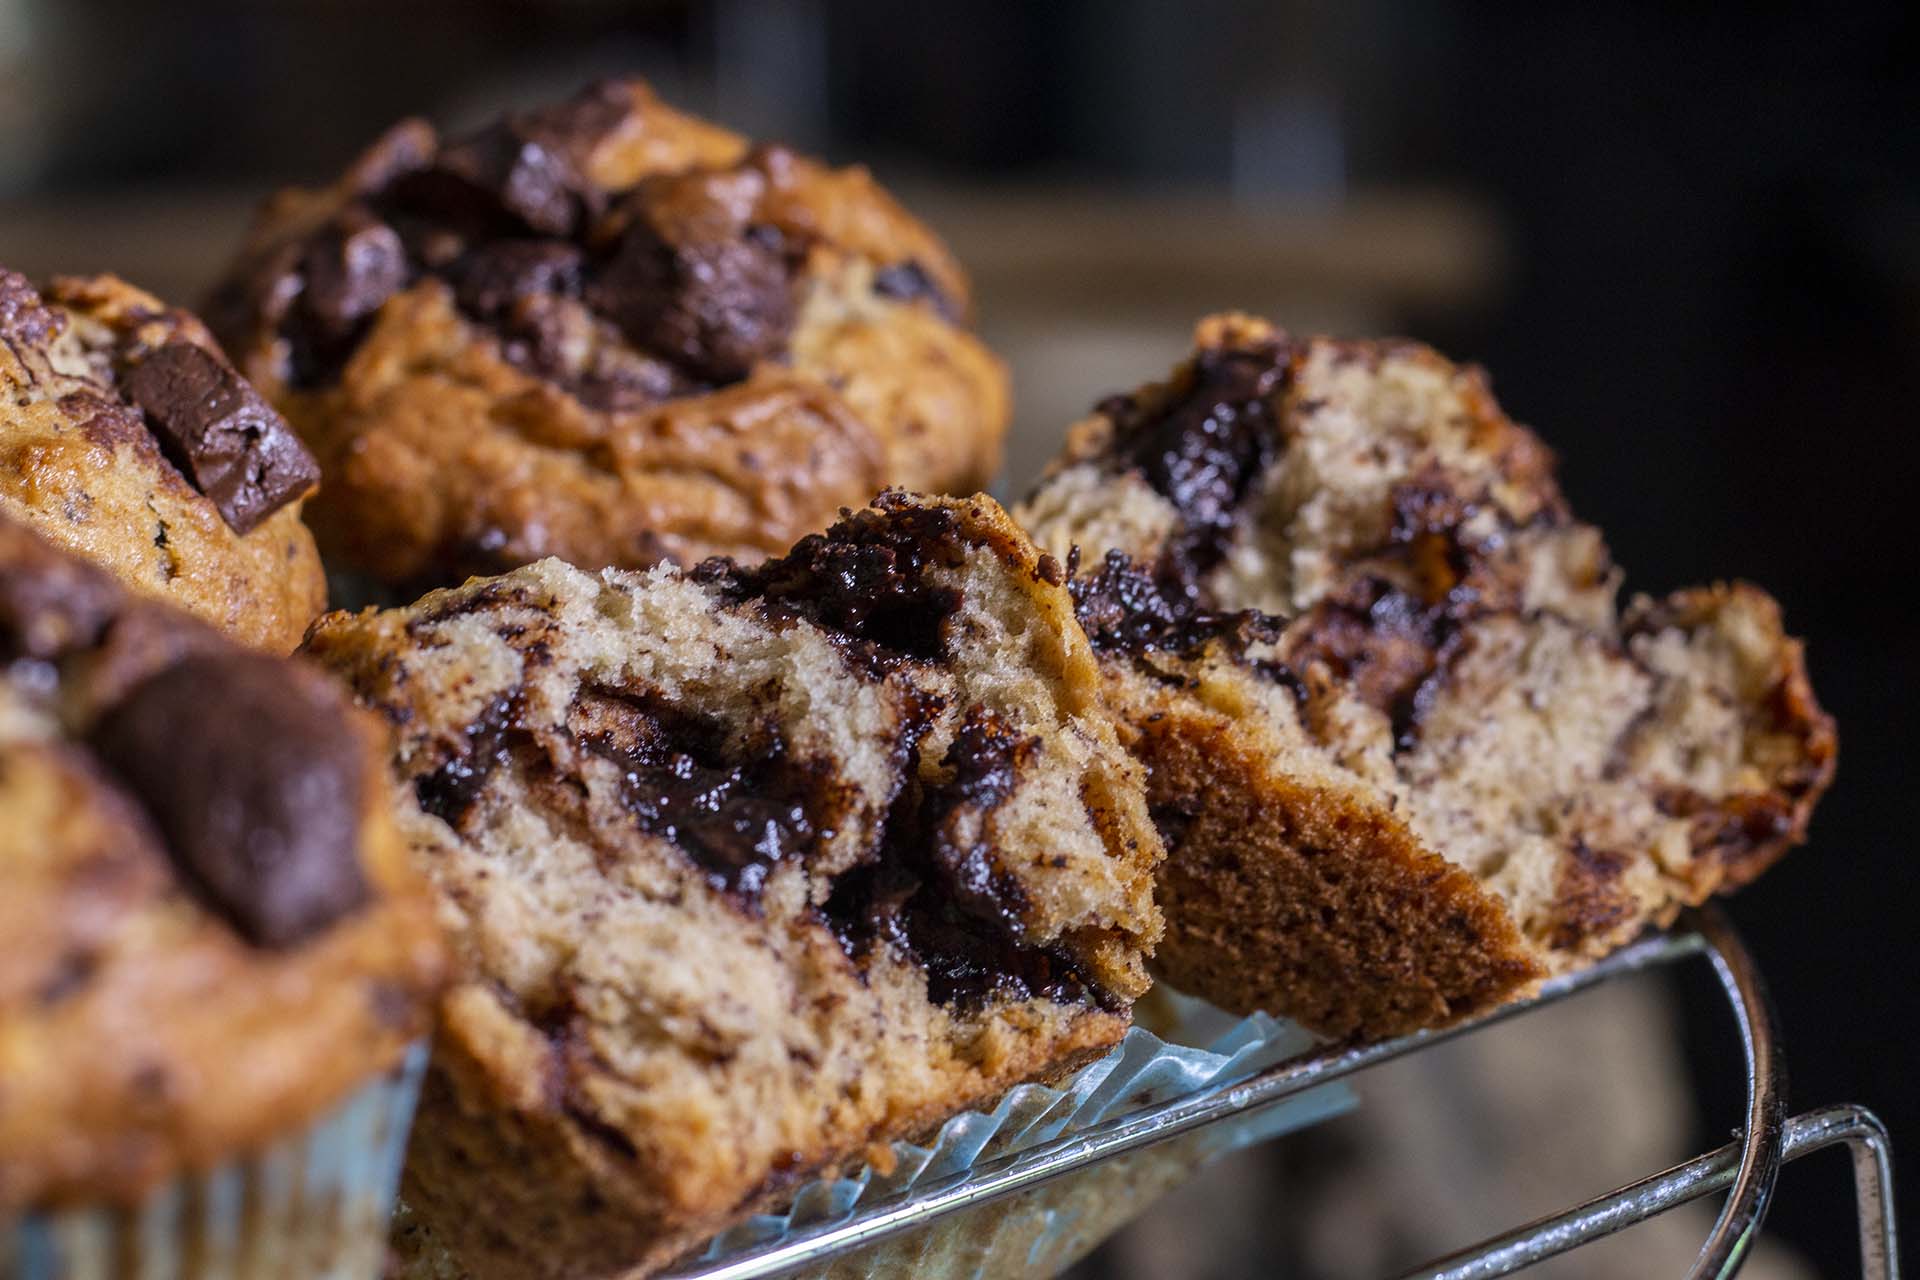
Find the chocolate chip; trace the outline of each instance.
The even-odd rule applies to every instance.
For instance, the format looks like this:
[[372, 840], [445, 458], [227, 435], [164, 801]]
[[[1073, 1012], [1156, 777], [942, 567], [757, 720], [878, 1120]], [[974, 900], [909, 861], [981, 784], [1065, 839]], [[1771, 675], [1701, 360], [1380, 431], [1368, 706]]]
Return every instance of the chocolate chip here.
[[883, 267], [874, 273], [873, 290], [882, 296], [899, 301], [927, 300], [940, 315], [951, 323], [958, 323], [962, 318], [960, 309], [953, 299], [947, 295], [916, 260], [907, 261]]
[[891, 807], [877, 860], [840, 876], [820, 912], [849, 956], [858, 962], [883, 943], [920, 965], [927, 977], [929, 998], [940, 1004], [974, 1006], [993, 998], [1105, 1003], [1109, 1001], [1065, 948], [1028, 943], [1024, 925], [1025, 897], [1019, 882], [997, 862], [992, 846], [980, 836], [988, 815], [1011, 795], [1022, 760], [1038, 746], [984, 706], [970, 709], [941, 763], [944, 780], [919, 780], [917, 746], [907, 754], [909, 780]]
[[588, 300], [635, 342], [676, 362], [697, 375], [718, 382], [736, 381], [784, 348], [796, 314], [785, 249], [743, 232], [706, 238], [687, 235], [671, 242], [648, 218], [643, 207], [624, 232], [614, 256], [588, 291]]
[[0, 659], [53, 659], [73, 650], [93, 645], [121, 606], [121, 591], [111, 578], [89, 565], [59, 552], [25, 526], [0, 517]]
[[388, 199], [401, 208], [433, 213], [483, 234], [508, 232], [515, 224], [539, 234], [564, 237], [575, 233], [589, 193], [566, 156], [539, 141], [524, 136], [508, 122], [500, 122], [443, 149], [430, 167], [400, 176], [388, 190]]
[[579, 249], [561, 241], [507, 240], [486, 245], [463, 256], [448, 273], [460, 306], [479, 319], [497, 319], [511, 310], [522, 298], [549, 294], [570, 295], [579, 292], [584, 257]]
[[1190, 595], [1200, 595], [1199, 579], [1219, 561], [1238, 509], [1279, 448], [1279, 422], [1274, 401], [1290, 375], [1290, 352], [1283, 342], [1271, 342], [1248, 348], [1207, 349], [1196, 354], [1185, 385], [1164, 405], [1129, 396], [1113, 397], [1098, 407], [1115, 425], [1113, 455], [1117, 465], [1133, 468], [1178, 510], [1182, 522], [1165, 555], [1167, 572], [1156, 574], [1166, 586], [1176, 582]]
[[186, 884], [255, 946], [282, 948], [306, 941], [368, 902], [370, 894], [358, 857], [366, 763], [342, 703], [322, 679], [283, 661], [247, 654], [189, 657], [138, 685], [97, 723], [88, 737], [91, 747], [152, 815]]
[[873, 669], [880, 670], [902, 658], [936, 661], [945, 655], [944, 623], [961, 604], [957, 588], [934, 581], [934, 568], [959, 566], [965, 551], [953, 511], [944, 507], [887, 507], [893, 500], [883, 493], [875, 509], [851, 513], [825, 532], [804, 537], [787, 555], [747, 570], [721, 559], [696, 567], [696, 579], [716, 585], [731, 601], [761, 600], [775, 613], [806, 618], [829, 633]]
[[592, 84], [564, 102], [521, 112], [513, 117], [513, 125], [521, 135], [535, 139], [577, 157], [583, 155], [624, 121], [633, 112], [633, 97], [627, 86], [619, 80], [603, 80]]
[[783, 739], [773, 731], [738, 738], [722, 723], [673, 704], [655, 692], [589, 688], [582, 691], [570, 712], [569, 725], [589, 751], [615, 763], [622, 772], [621, 797], [640, 829], [670, 841], [706, 872], [713, 885], [748, 900], [758, 897], [774, 864], [808, 853], [818, 841], [817, 811], [827, 805], [829, 770], [791, 757]]
[[350, 206], [311, 242], [301, 263], [305, 281], [303, 309], [323, 340], [337, 340], [351, 335], [361, 322], [407, 284], [407, 255], [398, 233], [360, 206]]
[[1282, 621], [1254, 610], [1220, 613], [1201, 610], [1180, 583], [1165, 585], [1117, 550], [1109, 550], [1096, 573], [1073, 578], [1070, 587], [1078, 619], [1095, 650], [1135, 653], [1156, 650], [1187, 654], [1216, 639], [1226, 639], [1238, 648], [1279, 637]]
[[416, 798], [422, 809], [460, 829], [493, 772], [507, 762], [514, 737], [524, 732], [519, 723], [520, 700], [517, 692], [495, 699], [465, 731], [465, 744], [438, 768], [414, 781]]
[[291, 430], [239, 374], [215, 356], [192, 343], [174, 342], [159, 348], [125, 374], [121, 383], [129, 398], [144, 411], [166, 454], [212, 502], [235, 532], [248, 533], [283, 506], [305, 495], [319, 480], [318, 466]]

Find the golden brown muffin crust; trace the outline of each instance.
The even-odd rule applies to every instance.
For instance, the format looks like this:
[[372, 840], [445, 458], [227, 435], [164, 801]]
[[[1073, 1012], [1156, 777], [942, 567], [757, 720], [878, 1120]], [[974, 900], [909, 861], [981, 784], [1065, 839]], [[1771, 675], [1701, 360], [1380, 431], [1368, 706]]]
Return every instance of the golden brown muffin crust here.
[[353, 1088], [394, 1064], [405, 1045], [423, 1033], [442, 958], [430, 903], [412, 877], [388, 810], [380, 731], [308, 667], [243, 651], [185, 615], [129, 596], [103, 573], [0, 517], [0, 913], [0, 1210], [86, 1202], [130, 1202], [181, 1170], [203, 1170], [297, 1131]]
[[[0, 510], [108, 569], [135, 591], [192, 612], [245, 644], [280, 653], [290, 651], [325, 603], [325, 585], [317, 550], [301, 519], [301, 501], [317, 476], [311, 459], [280, 421], [240, 383], [199, 321], [110, 276], [55, 279], [41, 296], [20, 276], [0, 269]], [[153, 360], [175, 364], [203, 380], [179, 392], [141, 366]], [[181, 449], [164, 433], [205, 424], [214, 430]], [[206, 415], [196, 402], [202, 393], [219, 399]]]
[[316, 450], [327, 478], [313, 520], [328, 553], [390, 584], [441, 584], [554, 555], [580, 565], [643, 566], [667, 557], [687, 564], [714, 553], [762, 559], [890, 484], [963, 491], [985, 483], [996, 468], [1008, 411], [1004, 370], [967, 329], [968, 283], [944, 246], [858, 168], [835, 170], [779, 146], [761, 146], [666, 108], [639, 82], [607, 82], [561, 104], [513, 115], [468, 138], [443, 140], [423, 121], [406, 121], [388, 133], [330, 189], [282, 192], [267, 204], [233, 274], [209, 308], [223, 341]]

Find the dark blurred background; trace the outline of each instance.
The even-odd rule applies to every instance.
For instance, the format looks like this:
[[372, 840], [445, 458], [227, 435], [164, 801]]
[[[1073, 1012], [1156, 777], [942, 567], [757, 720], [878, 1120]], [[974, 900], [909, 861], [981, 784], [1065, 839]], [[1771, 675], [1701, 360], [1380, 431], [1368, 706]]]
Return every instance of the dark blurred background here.
[[[1605, 526], [1634, 590], [1740, 575], [1768, 585], [1808, 642], [1817, 690], [1842, 724], [1842, 769], [1811, 842], [1731, 907], [1769, 975], [1784, 1023], [1796, 1107], [1853, 1099], [1877, 1108], [1893, 1128], [1909, 1205], [1919, 1196], [1913, 855], [1905, 805], [1920, 795], [1907, 740], [1920, 708], [1912, 662], [1920, 457], [1920, 121], [1914, 7], [1809, 5], [1712, 12], [1661, 5], [1258, 4], [1248, 0], [1062, 0], [1052, 4], [782, 0], [694, 4], [479, 0], [0, 0], [0, 261], [31, 272], [109, 268], [180, 301], [194, 301], [231, 248], [253, 201], [277, 181], [326, 178], [396, 115], [422, 112], [454, 125], [615, 72], [641, 72], [680, 105], [874, 169], [949, 238], [977, 276], [983, 329], [1014, 365], [1019, 407], [1006, 487], [1021, 490], [1070, 420], [1102, 393], [1159, 374], [1205, 309], [1239, 305], [1300, 329], [1406, 332], [1491, 368], [1504, 404], [1557, 447], [1576, 508]], [[1232, 1241], [1171, 1214], [1095, 1257], [1088, 1274], [1234, 1275], [1291, 1261], [1306, 1275], [1332, 1267], [1297, 1218], [1320, 1200], [1285, 1192], [1336, 1134], [1236, 1162]], [[1655, 1139], [1667, 1160], [1722, 1142], [1739, 1115], [1741, 1081], [1727, 1017], [1709, 985], [1683, 976], [1654, 1023], [1660, 1044], [1615, 1046], [1626, 1062], [1682, 1062]], [[1581, 1136], [1640, 1103], [1625, 1087], [1592, 1095], [1518, 1140], [1531, 1150], [1459, 1150], [1438, 1163], [1465, 1178], [1476, 1164], [1550, 1168], [1577, 1199], [1646, 1171], [1596, 1158]], [[1852, 1274], [1854, 1239], [1845, 1161], [1832, 1154], [1786, 1173], [1769, 1232], [1819, 1274]], [[1551, 1199], [1459, 1223], [1445, 1249], [1555, 1206]], [[1535, 1050], [1508, 1073], [1572, 1070]], [[1609, 1274], [1648, 1274], [1628, 1248]], [[1246, 1193], [1284, 1164], [1273, 1198]]]

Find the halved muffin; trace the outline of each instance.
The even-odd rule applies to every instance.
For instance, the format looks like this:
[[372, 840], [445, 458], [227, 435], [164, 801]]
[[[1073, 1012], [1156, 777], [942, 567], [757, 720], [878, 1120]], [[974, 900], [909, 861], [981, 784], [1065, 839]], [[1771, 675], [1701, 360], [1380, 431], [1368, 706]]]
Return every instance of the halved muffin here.
[[1076, 566], [1073, 593], [1131, 743], [1149, 769], [1151, 806], [1169, 849], [1159, 888], [1169, 927], [1156, 967], [1178, 985], [1233, 1009], [1268, 1008], [1331, 1034], [1383, 1035], [1459, 1019], [1604, 952], [1714, 892], [1748, 882], [1800, 838], [1833, 770], [1834, 736], [1774, 602], [1753, 586], [1718, 586], [1615, 609], [1618, 580], [1598, 530], [1575, 519], [1553, 480], [1551, 455], [1533, 434], [1504, 417], [1481, 376], [1413, 343], [1296, 339], [1250, 316], [1216, 316], [1199, 325], [1195, 353], [1164, 382], [1103, 402], [1017, 514], [1039, 543]]
[[550, 560], [426, 597], [409, 609], [324, 618], [307, 645], [396, 727], [406, 829], [470, 974], [447, 1000], [404, 1190], [421, 1227], [475, 1275], [579, 1276], [660, 1265], [799, 1181], [880, 1141], [918, 1134], [1024, 1080], [1054, 1077], [1100, 1053], [1123, 1035], [1160, 927], [1151, 885], [1160, 850], [1141, 795], [1139, 768], [1119, 745], [1057, 561], [1038, 552], [990, 499], [925, 499], [894, 493], [764, 565], [588, 574]]

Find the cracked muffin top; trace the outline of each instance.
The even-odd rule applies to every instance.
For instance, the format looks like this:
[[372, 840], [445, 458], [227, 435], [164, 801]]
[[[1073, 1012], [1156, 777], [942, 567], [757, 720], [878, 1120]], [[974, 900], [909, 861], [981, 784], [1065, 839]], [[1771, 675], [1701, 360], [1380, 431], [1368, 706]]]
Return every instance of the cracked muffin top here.
[[327, 481], [313, 518], [328, 553], [389, 584], [435, 585], [553, 555], [588, 567], [770, 555], [891, 483], [929, 490], [971, 490], [996, 470], [1007, 410], [1004, 370], [968, 330], [968, 283], [946, 248], [859, 168], [833, 169], [777, 145], [760, 145], [666, 107], [639, 81], [612, 81], [448, 140], [420, 119], [397, 124], [329, 188], [283, 191], [271, 199], [209, 313], [227, 348], [315, 448]]
[[349, 1091], [391, 1065], [425, 1028], [443, 957], [429, 899], [410, 874], [390, 810], [378, 728], [315, 669], [241, 648], [188, 616], [126, 592], [109, 576], [0, 514], [0, 932], [0, 1210], [94, 1201], [131, 1202], [179, 1171], [205, 1170], [298, 1130]]
[[135, 591], [190, 611], [245, 644], [281, 653], [291, 650], [325, 603], [324, 577], [313, 540], [302, 522], [302, 505], [320, 476], [315, 460], [284, 421], [237, 373], [198, 320], [110, 276], [56, 278], [42, 293], [17, 274], [0, 269], [0, 510], [109, 570]]

